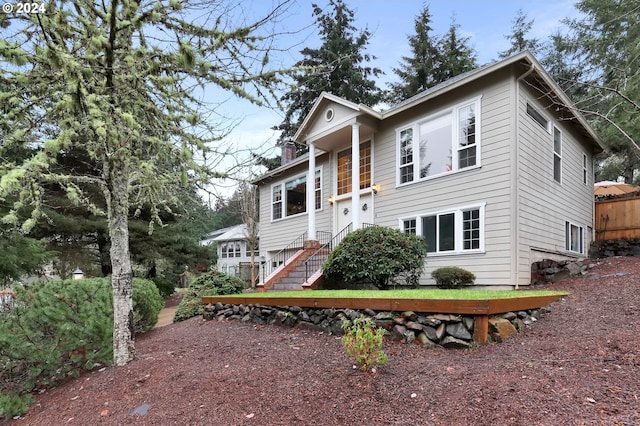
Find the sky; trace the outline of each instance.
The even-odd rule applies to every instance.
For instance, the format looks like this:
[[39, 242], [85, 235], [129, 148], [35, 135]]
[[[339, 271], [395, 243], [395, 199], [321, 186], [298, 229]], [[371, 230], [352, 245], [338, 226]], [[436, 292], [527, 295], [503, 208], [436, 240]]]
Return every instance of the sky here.
[[[520, 8], [529, 20], [535, 21], [529, 36], [546, 41], [549, 35], [564, 27], [561, 21], [566, 18], [575, 18], [580, 15], [574, 6], [576, 0], [344, 0], [348, 7], [354, 11], [354, 26], [359, 29], [368, 28], [372, 35], [367, 53], [378, 57], [371, 65], [381, 69], [385, 74], [378, 79], [378, 87], [387, 88], [388, 81], [397, 81], [392, 69], [400, 64], [402, 56], [410, 56], [408, 37], [415, 33], [414, 24], [415, 18], [427, 4], [432, 17], [433, 35], [441, 36], [446, 34], [454, 17], [462, 35], [470, 38], [469, 43], [476, 51], [479, 65], [486, 64], [498, 58], [498, 52], [506, 50], [511, 46], [505, 36], [512, 33], [513, 22]], [[240, 148], [250, 147], [268, 156], [280, 154], [275, 145], [278, 135], [270, 128], [281, 123], [284, 113], [254, 106], [245, 101], [230, 99], [220, 107], [225, 115], [241, 121], [226, 139], [229, 143]], [[294, 33], [279, 40], [279, 47], [285, 50], [276, 58], [274, 65], [290, 66], [301, 59], [300, 50], [304, 47], [316, 48], [320, 46], [312, 5], [316, 3], [324, 11], [329, 11], [328, 0], [297, 0], [274, 27], [278, 30]], [[267, 13], [278, 0], [239, 0], [249, 15], [257, 17]], [[233, 182], [226, 182], [217, 188], [218, 192], [226, 195], [231, 189]]]

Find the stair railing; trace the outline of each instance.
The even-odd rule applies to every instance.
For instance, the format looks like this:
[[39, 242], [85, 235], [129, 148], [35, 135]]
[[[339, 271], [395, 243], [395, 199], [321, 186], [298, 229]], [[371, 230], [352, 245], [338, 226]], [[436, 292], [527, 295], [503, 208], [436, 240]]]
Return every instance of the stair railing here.
[[306, 239], [306, 232], [304, 232], [283, 249], [264, 262], [264, 266], [262, 269], [262, 282], [264, 283], [267, 277], [280, 266], [284, 264], [291, 257], [298, 251], [304, 248], [304, 243]]
[[326, 254], [333, 250], [342, 240], [345, 236], [351, 232], [352, 224], [350, 223], [333, 237], [333, 238], [324, 244], [313, 253], [307, 260], [303, 262], [305, 266], [305, 281], [306, 283], [312, 274], [319, 270], [326, 259]]

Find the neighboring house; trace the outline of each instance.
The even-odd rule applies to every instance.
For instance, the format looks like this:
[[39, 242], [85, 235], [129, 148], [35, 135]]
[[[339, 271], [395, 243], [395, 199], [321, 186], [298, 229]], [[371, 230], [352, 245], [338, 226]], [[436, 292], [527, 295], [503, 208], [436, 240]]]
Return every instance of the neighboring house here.
[[[241, 264], [250, 264], [251, 260], [251, 251], [247, 239], [247, 227], [243, 224], [221, 229], [208, 234], [206, 238], [199, 243], [205, 245], [217, 244], [217, 271], [225, 273], [234, 276], [241, 277]], [[254, 259], [256, 263], [260, 262], [257, 248], [254, 253]]]
[[[269, 259], [298, 237], [314, 242], [322, 231], [335, 235], [349, 225], [353, 230], [371, 224], [395, 228], [424, 236], [429, 247], [421, 285], [434, 285], [430, 272], [442, 266], [459, 266], [474, 272], [478, 286], [510, 287], [530, 284], [531, 263], [546, 258], [558, 259], [585, 257], [594, 233], [593, 156], [603, 150], [599, 138], [562, 91], [530, 53], [524, 52], [507, 59], [455, 77], [382, 112], [324, 93], [318, 98], [295, 136], [295, 142], [309, 145], [309, 153], [286, 163], [256, 180], [260, 190], [261, 250], [268, 266], [278, 267], [283, 261]], [[283, 275], [283, 265], [271, 275]], [[267, 278], [266, 289], [276, 289]], [[353, 173], [353, 164], [359, 164], [358, 172]]]

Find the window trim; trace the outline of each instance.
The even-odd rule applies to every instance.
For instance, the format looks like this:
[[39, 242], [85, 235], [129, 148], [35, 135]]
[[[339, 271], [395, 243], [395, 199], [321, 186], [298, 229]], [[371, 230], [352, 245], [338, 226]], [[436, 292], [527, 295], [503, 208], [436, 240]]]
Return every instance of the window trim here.
[[[482, 96], [477, 96], [433, 112], [417, 120], [395, 129], [396, 144], [395, 148], [396, 166], [396, 187], [408, 185], [480, 168], [482, 164], [481, 154], [482, 150], [481, 124], [482, 120]], [[434, 174], [424, 177], [420, 177], [420, 126], [438, 119], [442, 119], [443, 116], [450, 116], [451, 124], [451, 151], [452, 155], [451, 162], [451, 170]], [[473, 105], [475, 116], [475, 138], [476, 160], [474, 166], [459, 168], [460, 134], [459, 122], [460, 110]], [[411, 148], [412, 152], [412, 161], [404, 164], [401, 163], [401, 134], [410, 128], [412, 132]], [[405, 182], [401, 181], [401, 169], [409, 167], [412, 179]]]
[[[405, 230], [405, 221], [415, 220], [415, 231], [416, 235], [423, 235], [422, 222], [422, 218], [427, 217], [444, 215], [454, 213], [454, 250], [448, 251], [439, 251], [439, 240], [436, 236], [436, 251], [428, 252], [429, 257], [449, 256], [454, 255], [481, 254], [486, 252], [485, 244], [486, 214], [486, 202], [471, 204], [415, 214], [401, 217], [398, 219], [399, 229], [404, 232]], [[479, 210], [479, 248], [465, 250], [463, 247], [464, 240], [463, 217], [463, 212], [471, 210]]]
[[525, 109], [527, 114], [531, 118], [549, 134], [549, 126], [550, 120], [531, 103], [527, 100]]
[[[565, 251], [573, 254], [584, 255], [585, 249], [585, 227], [577, 224], [570, 221], [565, 221]], [[579, 234], [579, 251], [572, 250], [572, 243], [571, 232], [573, 226], [578, 230]]]
[[[562, 130], [558, 126], [554, 125], [552, 127], [553, 158], [553, 165], [552, 163], [553, 171], [553, 180], [558, 183], [562, 185], [563, 179], [563, 163], [562, 159], [563, 155], [563, 137]], [[556, 131], [559, 136], [559, 152], [556, 152]], [[558, 160], [559, 167], [558, 174], [558, 179], [556, 179], [556, 157]]]
[[[311, 188], [308, 181], [308, 171], [303, 173], [299, 173], [280, 180], [271, 184], [270, 191], [271, 202], [270, 206], [271, 212], [270, 211], [271, 222], [274, 222], [284, 220], [288, 218], [296, 217], [308, 214], [308, 207], [307, 205], [304, 212], [287, 215], [286, 206], [287, 201], [286, 196], [287, 198], [286, 184], [288, 183], [304, 177], [306, 186], [305, 193], [305, 200], [308, 195], [307, 191]], [[315, 176], [319, 171], [320, 175], [320, 186], [319, 190], [321, 195], [320, 201], [321, 207], [314, 209], [317, 211], [322, 210], [322, 199], [323, 171], [323, 165], [316, 167], [314, 174], [314, 184], [313, 188], [314, 194], [314, 208], [315, 206], [315, 194], [316, 190], [315, 185]], [[277, 218], [274, 218], [273, 213], [273, 206], [277, 203], [281, 203], [281, 217]], [[274, 201], [274, 188], [280, 186], [281, 193], [279, 201]]]

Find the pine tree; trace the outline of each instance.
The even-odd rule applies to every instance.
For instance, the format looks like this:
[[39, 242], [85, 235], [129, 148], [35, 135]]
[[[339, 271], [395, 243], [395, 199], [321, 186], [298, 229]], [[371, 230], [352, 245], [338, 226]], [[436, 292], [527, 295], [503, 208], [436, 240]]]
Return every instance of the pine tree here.
[[511, 45], [508, 49], [498, 54], [500, 59], [504, 59], [520, 52], [527, 50], [536, 55], [541, 48], [541, 44], [537, 38], [527, 38], [527, 36], [533, 27], [534, 21], [533, 19], [528, 21], [526, 15], [522, 9], [518, 9], [516, 18], [513, 20], [512, 33], [504, 37], [510, 41]]
[[438, 73], [438, 79], [443, 81], [479, 67], [476, 58], [476, 52], [469, 45], [470, 37], [461, 37], [459, 33], [460, 26], [455, 21], [453, 17], [448, 32], [442, 38], [439, 43], [439, 47], [442, 57], [441, 69]]
[[[376, 77], [383, 73], [380, 69], [367, 65], [377, 58], [364, 52], [372, 35], [367, 28], [359, 32], [354, 25], [354, 12], [347, 7], [343, 0], [329, 0], [329, 11], [324, 11], [317, 5], [313, 4], [313, 12], [322, 42], [319, 48], [306, 47], [300, 53], [305, 57], [294, 66], [302, 71], [294, 75], [295, 86], [280, 99], [287, 107], [283, 122], [273, 129], [282, 131], [277, 145], [290, 141], [318, 97], [324, 91], [356, 103], [361, 103], [372, 106], [382, 100], [382, 94], [372, 77]], [[298, 154], [306, 152], [306, 147], [298, 147]]]
[[580, 82], [585, 93], [579, 101], [578, 106], [587, 117], [592, 119], [606, 146], [606, 150], [610, 157], [605, 163], [601, 179], [616, 179], [622, 176], [627, 184], [640, 179], [636, 172], [640, 169], [640, 80], [640, 69], [638, 59], [640, 55], [640, 14], [638, 10], [638, 2], [634, 0], [582, 0], [575, 5], [585, 16], [568, 21], [573, 35], [572, 41], [573, 66], [581, 68]]
[[[130, 256], [128, 217], [131, 207], [148, 206], [153, 222], [160, 222], [160, 210], [175, 200], [176, 186], [198, 181], [205, 182], [225, 174], [207, 167], [218, 143], [219, 127], [207, 120], [211, 111], [198, 88], [216, 86], [261, 105], [274, 94], [274, 86], [280, 82], [279, 74], [268, 68], [270, 38], [260, 29], [282, 12], [284, 6], [279, 6], [262, 20], [240, 26], [234, 25], [233, 18], [238, 6], [220, 1], [204, 3], [172, 0], [141, 2], [126, 0], [106, 0], [102, 2], [83, 0], [50, 0], [44, 14], [17, 15], [10, 25], [15, 25], [13, 33], [4, 30], [0, 45], [0, 78], [9, 82], [16, 90], [0, 93], [0, 103], [9, 111], [0, 118], [0, 128], [10, 129], [0, 150], [16, 146], [32, 147], [34, 153], [24, 160], [3, 164], [0, 185], [0, 199], [8, 199], [15, 194], [19, 197], [2, 221], [18, 223], [21, 208], [28, 205], [33, 207], [31, 216], [21, 224], [26, 233], [43, 217], [43, 187], [55, 181], [73, 203], [85, 205], [94, 213], [100, 213], [100, 205], [87, 196], [83, 186], [90, 185], [103, 195], [109, 233], [114, 311], [114, 364], [120, 366], [132, 360], [135, 353], [132, 324], [132, 268]], [[61, 154], [72, 149], [83, 151], [95, 164], [97, 173], [86, 175], [80, 173], [60, 174], [53, 168]]]
[[402, 56], [402, 62], [398, 68], [393, 68], [393, 72], [400, 78], [399, 82], [389, 84], [390, 88], [389, 101], [394, 102], [400, 102], [417, 94], [443, 81], [444, 77], [441, 73], [445, 59], [439, 47], [440, 42], [437, 37], [430, 34], [433, 30], [431, 26], [432, 17], [427, 5], [414, 20], [415, 34], [408, 38], [412, 56]]

